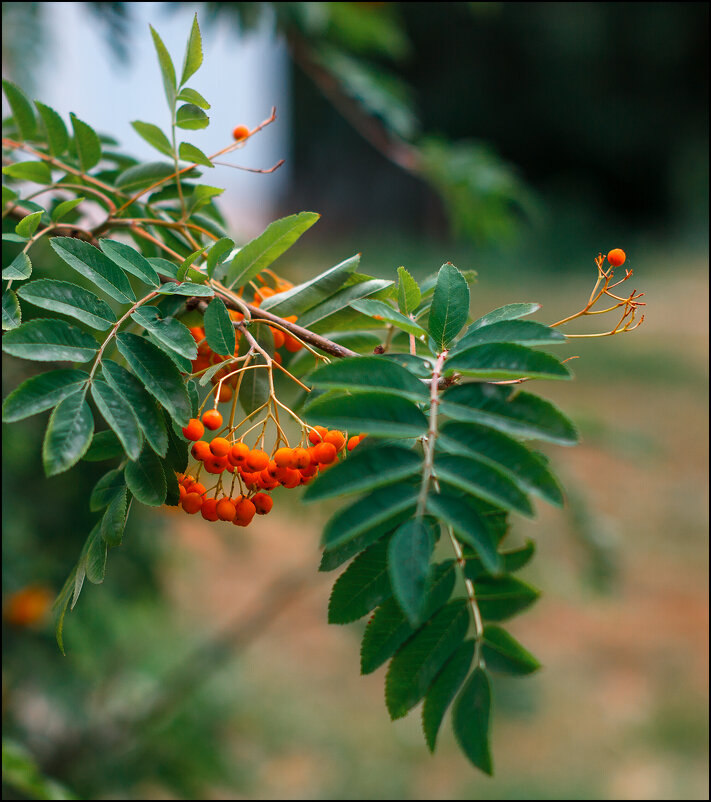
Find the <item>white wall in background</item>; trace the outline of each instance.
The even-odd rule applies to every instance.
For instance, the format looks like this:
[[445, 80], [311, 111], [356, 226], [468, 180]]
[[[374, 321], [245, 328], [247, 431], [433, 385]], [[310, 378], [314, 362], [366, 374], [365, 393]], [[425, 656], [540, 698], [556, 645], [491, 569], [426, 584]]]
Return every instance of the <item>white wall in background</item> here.
[[[252, 128], [268, 116], [272, 106], [277, 106], [277, 120], [249, 141], [245, 148], [225, 158], [232, 163], [266, 169], [284, 157], [287, 163], [271, 175], [252, 174], [221, 166], [204, 170], [203, 182], [227, 188], [219, 203], [235, 236], [247, 237], [258, 233], [273, 217], [289, 181], [289, 116], [288, 55], [283, 41], [272, 36], [271, 25], [249, 34], [240, 34], [233, 28], [209, 26], [199, 17], [203, 38], [204, 64], [188, 83], [211, 103], [209, 128], [196, 131], [179, 131], [183, 141], [190, 141], [209, 155], [232, 142], [231, 130], [239, 123]], [[57, 31], [37, 76], [37, 97], [60, 112], [67, 122], [70, 111], [101, 132], [111, 133], [118, 139], [124, 151], [144, 160], [160, 160], [164, 158], [136, 134], [129, 121], [140, 120], [158, 124], [169, 134], [169, 117], [159, 69], [148, 25], [152, 24], [167, 46], [180, 76], [185, 45], [197, 4], [183, 3], [175, 10], [160, 2], [129, 3], [135, 20], [129, 64], [123, 66], [116, 61], [106, 44], [104, 28], [81, 2], [59, 3], [44, 3], [49, 32]]]

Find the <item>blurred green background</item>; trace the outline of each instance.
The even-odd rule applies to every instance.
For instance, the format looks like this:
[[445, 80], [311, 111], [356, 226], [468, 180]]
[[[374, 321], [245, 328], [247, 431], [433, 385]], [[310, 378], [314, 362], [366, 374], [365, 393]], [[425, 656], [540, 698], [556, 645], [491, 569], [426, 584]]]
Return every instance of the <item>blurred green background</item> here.
[[[320, 91], [296, 55], [290, 63], [292, 180], [281, 210], [318, 209], [325, 217], [278, 267], [295, 283], [359, 251], [364, 271], [391, 279], [399, 264], [421, 279], [447, 261], [479, 273], [471, 295], [474, 316], [513, 300], [541, 302], [537, 320], [551, 323], [581, 308], [594, 282], [596, 253], [621, 246], [647, 303], [644, 326], [629, 336], [573, 341], [575, 382], [536, 386], [580, 424], [581, 446], [547, 449], [568, 494], [566, 510], [540, 509], [535, 522], [515, 522], [512, 538], [534, 537], [540, 551], [525, 576], [544, 591], [535, 608], [512, 623], [512, 631], [545, 665], [535, 677], [495, 683], [494, 780], [478, 775], [463, 759], [447, 726], [435, 757], [426, 752], [417, 712], [392, 725], [383, 704], [383, 670], [360, 678], [357, 649], [363, 625], [328, 627], [325, 612], [334, 575], [317, 574], [319, 530], [331, 510], [300, 506], [283, 490], [270, 516], [235, 534], [171, 511], [136, 509], [102, 587], [89, 586], [65, 623], [66, 658], [58, 652], [49, 620], [26, 627], [3, 622], [3, 798], [110, 798], [708, 799], [708, 3], [339, 3], [279, 3], [271, 19], [285, 37], [329, 58], [336, 75], [339, 56], [387, 79], [385, 96], [370, 87], [357, 112], [375, 120], [387, 146], [374, 148]], [[3, 600], [27, 586], [60, 590], [93, 520], [86, 503], [98, 466], [82, 463], [68, 475], [44, 480], [39, 457], [45, 415], [3, 427]], [[248, 29], [271, 3], [161, 4], [194, 10], [220, 27]], [[93, 3], [101, 28], [129, 53], [134, 32], [131, 4]], [[3, 44], [27, 33], [25, 13], [41, 19], [44, 4], [5, 4]], [[400, 142], [439, 162], [439, 171], [403, 169], [390, 156]], [[16, 47], [3, 56], [10, 75], [31, 73], [31, 48]], [[4, 358], [4, 395], [33, 371], [30, 364]], [[56, 269], [47, 252], [36, 275]], [[575, 331], [603, 331], [584, 322]]]

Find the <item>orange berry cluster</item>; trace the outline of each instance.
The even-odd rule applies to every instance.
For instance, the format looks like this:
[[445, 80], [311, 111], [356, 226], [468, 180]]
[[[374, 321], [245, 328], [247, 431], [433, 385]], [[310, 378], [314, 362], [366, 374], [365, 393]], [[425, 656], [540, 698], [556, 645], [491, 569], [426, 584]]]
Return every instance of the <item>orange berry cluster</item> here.
[[[222, 427], [223, 419], [219, 411], [214, 409], [205, 412], [200, 420], [194, 417], [183, 430], [185, 438], [194, 442], [191, 452], [197, 463], [195, 474], [178, 474], [180, 493], [180, 507], [189, 514], [200, 512], [203, 518], [210, 521], [230, 521], [236, 525], [248, 526], [255, 514], [265, 515], [272, 509], [273, 501], [269, 493], [277, 487], [293, 488], [310, 483], [319, 472], [327, 469], [338, 461], [339, 455], [352, 450], [366, 435], [358, 435], [348, 438], [340, 431], [315, 426], [309, 433], [310, 447], [277, 447], [271, 456], [260, 448], [251, 448], [240, 439], [231, 440], [226, 437], [216, 436], [209, 440], [203, 439], [206, 429], [216, 431]], [[198, 480], [202, 470], [218, 478], [213, 497], [208, 497], [208, 489]], [[226, 472], [233, 475], [229, 494], [222, 487], [222, 475]], [[237, 481], [242, 492], [236, 496], [232, 495]]]

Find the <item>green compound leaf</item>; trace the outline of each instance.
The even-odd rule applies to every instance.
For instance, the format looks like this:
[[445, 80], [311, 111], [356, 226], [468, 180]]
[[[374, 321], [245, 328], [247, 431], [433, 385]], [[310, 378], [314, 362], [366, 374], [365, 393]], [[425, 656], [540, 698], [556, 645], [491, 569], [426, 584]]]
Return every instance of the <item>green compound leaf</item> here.
[[203, 60], [202, 43], [201, 36], [196, 13], [194, 17], [190, 35], [187, 44], [183, 65], [182, 75], [180, 83], [181, 87], [201, 66]]
[[201, 108], [191, 103], [186, 103], [177, 109], [176, 118], [176, 124], [179, 128], [187, 130], [196, 130], [206, 128], [209, 124], [209, 118]]
[[450, 525], [459, 540], [472, 548], [481, 559], [488, 572], [492, 574], [498, 574], [502, 568], [502, 560], [497, 551], [497, 541], [485, 519], [466, 496], [458, 496], [442, 488], [440, 494], [429, 494], [427, 501], [427, 510]]
[[18, 180], [25, 180], [46, 185], [52, 183], [50, 167], [44, 162], [40, 161], [24, 161], [11, 164], [2, 168], [2, 173]]
[[127, 332], [117, 334], [116, 340], [118, 349], [130, 367], [146, 388], [167, 411], [180, 426], [186, 426], [191, 414], [190, 400], [179, 370], [159, 348], [143, 338]]
[[421, 292], [417, 283], [411, 275], [402, 265], [398, 270], [398, 308], [403, 315], [407, 315], [413, 312], [418, 307], [421, 302]]
[[197, 356], [197, 348], [196, 343], [189, 330], [184, 324], [174, 318], [170, 317], [163, 319], [160, 315], [160, 310], [153, 306], [144, 306], [135, 310], [131, 315], [131, 319], [143, 327], [153, 335], [159, 343], [189, 360], [194, 360]]
[[450, 388], [443, 393], [440, 408], [441, 413], [457, 420], [482, 424], [511, 435], [534, 439], [539, 439], [563, 445], [573, 445], [578, 442], [578, 434], [573, 424], [552, 404], [530, 393], [516, 392], [515, 388], [478, 383], [471, 383]]
[[116, 322], [116, 317], [109, 305], [90, 291], [69, 282], [47, 279], [40, 279], [23, 286], [18, 291], [18, 295], [24, 300], [38, 307], [69, 316], [80, 321], [97, 330], [107, 330]]
[[438, 445], [453, 453], [472, 454], [504, 469], [506, 473], [518, 483], [522, 490], [533, 493], [557, 507], [563, 507], [563, 496], [559, 483], [541, 459], [523, 445], [509, 436], [483, 425], [468, 423], [449, 422], [442, 427]]
[[37, 211], [25, 216], [15, 225], [15, 233], [24, 238], [30, 238], [34, 234], [40, 223], [40, 219], [45, 212], [43, 211]]
[[493, 769], [489, 741], [490, 737], [491, 693], [489, 680], [486, 672], [478, 666], [472, 673], [463, 690], [455, 701], [452, 718], [454, 733], [463, 751], [472, 764], [488, 775], [493, 775]]
[[94, 356], [98, 349], [98, 344], [92, 336], [62, 320], [46, 319], [33, 319], [6, 333], [2, 339], [2, 350], [11, 355], [34, 361], [61, 361], [86, 362]]
[[360, 253], [347, 259], [306, 282], [264, 300], [260, 308], [268, 310], [275, 314], [283, 317], [295, 314], [299, 316], [332, 296], [349, 278], [359, 265], [360, 259]]
[[441, 267], [438, 273], [429, 318], [429, 331], [439, 350], [445, 350], [466, 323], [469, 312], [469, 289], [466, 279], [454, 265], [447, 263]]
[[[241, 287], [252, 279], [262, 270], [271, 264], [298, 240], [301, 235], [319, 219], [321, 215], [311, 212], [302, 212], [274, 221], [257, 237], [240, 249], [232, 261], [225, 282], [229, 287]], [[274, 311], [276, 315], [283, 313]]]
[[490, 464], [474, 458], [455, 455], [435, 456], [435, 470], [439, 478], [447, 484], [451, 485], [495, 505], [532, 517], [535, 513], [528, 498], [504, 472]]
[[92, 127], [76, 117], [73, 113], [70, 113], [70, 118], [74, 133], [74, 138], [81, 170], [85, 173], [98, 164], [102, 154], [101, 143], [98, 136]]
[[210, 160], [200, 149], [190, 143], [182, 142], [179, 147], [179, 158], [184, 161], [191, 163], [198, 164], [214, 169], [214, 165]]
[[216, 354], [233, 356], [235, 350], [236, 340], [233, 322], [223, 301], [216, 297], [209, 303], [204, 315], [204, 326], [208, 345]]
[[474, 582], [475, 595], [483, 620], [498, 621], [505, 620], [517, 614], [533, 604], [540, 595], [540, 591], [523, 581], [511, 576], [493, 577], [479, 576]]
[[361, 553], [335, 583], [329, 600], [328, 621], [332, 624], [346, 624], [357, 620], [365, 615], [392, 595], [386, 558], [388, 546], [387, 538], [376, 543]]
[[114, 263], [127, 272], [135, 276], [150, 286], [156, 287], [160, 286], [160, 279], [153, 267], [144, 256], [135, 249], [124, 243], [102, 238], [99, 242], [102, 252]]
[[456, 345], [452, 350], [452, 355], [470, 347], [487, 343], [510, 343], [527, 346], [546, 345], [553, 345], [567, 342], [566, 336], [557, 330], [533, 321], [511, 320], [513, 321], [499, 321], [468, 332]]
[[50, 244], [53, 249], [64, 262], [95, 284], [110, 297], [122, 304], [133, 303], [136, 299], [127, 277], [123, 271], [108, 257], [100, 250], [88, 243], [74, 238], [64, 237], [55, 237], [50, 239]]
[[116, 547], [121, 545], [123, 533], [125, 527], [127, 512], [127, 496], [126, 489], [122, 488], [113, 498], [108, 505], [101, 521], [101, 536], [108, 547]]
[[464, 375], [494, 380], [523, 378], [571, 379], [572, 375], [569, 369], [553, 356], [543, 352], [538, 352], [521, 345], [506, 343], [491, 343], [475, 346], [456, 352], [445, 364], [445, 373], [458, 372]]
[[[89, 505], [91, 511], [96, 512], [107, 507], [115, 496], [125, 490], [126, 486], [123, 469], [114, 469], [109, 471], [100, 478], [94, 487], [90, 496]], [[103, 434], [104, 431], [96, 435]]]
[[398, 515], [407, 510], [414, 508], [417, 496], [417, 488], [406, 484], [395, 484], [375, 491], [346, 508], [339, 511], [329, 520], [324, 529], [322, 537], [322, 544], [328, 551], [343, 545], [367, 533], [375, 533], [372, 542], [386, 532]]
[[435, 677], [452, 653], [458, 648], [465, 636], [468, 628], [470, 615], [466, 599], [458, 599], [447, 604], [426, 623], [393, 657], [389, 666], [385, 682], [385, 698], [388, 711], [392, 720], [402, 717], [425, 696]]
[[418, 402], [426, 401], [430, 398], [427, 386], [404, 367], [380, 356], [361, 356], [335, 361], [318, 369], [309, 375], [309, 383], [314, 386], [355, 392], [374, 391], [402, 396]]
[[169, 107], [172, 109], [174, 105], [176, 97], [176, 76], [175, 69], [170, 56], [160, 37], [153, 27], [149, 26], [157, 54], [163, 80], [164, 88]]
[[2, 85], [11, 110], [14, 121], [20, 134], [20, 139], [33, 139], [36, 134], [36, 121], [33, 109], [31, 103], [20, 89], [13, 83], [3, 78]]
[[32, 270], [32, 265], [28, 255], [24, 252], [20, 252], [7, 267], [2, 270], [2, 278], [7, 280], [22, 281], [30, 277]]
[[101, 462], [111, 459], [115, 459], [123, 456], [124, 452], [122, 445], [114, 433], [109, 429], [96, 433], [89, 448], [82, 458], [86, 462]]
[[60, 115], [52, 108], [36, 100], [34, 102], [42, 120], [46, 134], [50, 153], [54, 156], [60, 156], [66, 151], [69, 144], [69, 135], [65, 124]]
[[141, 121], [132, 121], [131, 125], [138, 134], [149, 144], [163, 154], [172, 157], [173, 153], [172, 147], [170, 141], [166, 135], [157, 125]]
[[518, 676], [528, 675], [540, 669], [540, 662], [531, 654], [512, 636], [502, 628], [495, 625], [487, 625], [484, 629], [482, 645], [482, 653], [487, 666], [491, 671]]
[[81, 203], [86, 199], [81, 196], [61, 202], [52, 210], [50, 217], [53, 222], [58, 222]]
[[18, 328], [21, 323], [21, 310], [16, 293], [11, 289], [4, 289], [2, 296], [2, 327], [3, 331], [9, 331]]
[[66, 397], [56, 406], [50, 417], [43, 443], [42, 455], [45, 474], [50, 477], [69, 469], [80, 459], [87, 450], [91, 441], [94, 429], [94, 420], [83, 391], [78, 391]]
[[418, 336], [425, 335], [425, 330], [418, 324], [399, 312], [395, 310], [388, 304], [384, 302], [376, 300], [362, 300], [351, 301], [350, 306], [354, 309], [369, 317], [381, 319], [385, 323], [390, 324], [408, 333]]
[[161, 456], [165, 457], [168, 447], [168, 436], [165, 424], [162, 416], [155, 401], [144, 388], [140, 381], [130, 372], [115, 362], [107, 360], [102, 363], [102, 372], [108, 383], [126, 399], [135, 414], [141, 429], [152, 449]]
[[150, 448], [145, 447], [136, 461], [129, 461], [125, 469], [126, 485], [134, 497], [143, 504], [150, 506], [160, 506], [165, 502], [167, 488], [165, 476], [160, 460]]
[[422, 468], [422, 458], [411, 450], [395, 445], [377, 445], [371, 448], [360, 446], [349, 454], [348, 458], [338, 463], [317, 478], [315, 482], [308, 486], [303, 497], [304, 502], [320, 501], [342, 495], [361, 493], [401, 481], [420, 472]]
[[501, 321], [517, 319], [534, 313], [540, 309], [541, 305], [537, 303], [512, 303], [496, 309], [478, 319], [468, 327], [466, 336], [478, 329]]
[[475, 649], [474, 640], [466, 640], [461, 644], [448, 661], [437, 676], [426, 695], [422, 711], [422, 724], [428, 748], [432, 754], [435, 750], [437, 736], [446, 711], [459, 691], [470, 669]]
[[[366, 628], [361, 645], [361, 674], [372, 673], [390, 658], [402, 644], [412, 636], [416, 630], [408, 621], [398, 603], [394, 598], [383, 603], [374, 613]], [[449, 600], [455, 585], [455, 561], [449, 560], [434, 566], [427, 590], [427, 598], [422, 618], [424, 620], [433, 615]]]
[[427, 431], [427, 418], [410, 400], [380, 392], [367, 391], [350, 396], [329, 394], [315, 399], [304, 410], [310, 423], [323, 425], [330, 429], [344, 429], [350, 432], [356, 432], [393, 437], [418, 437]]
[[430, 571], [430, 561], [435, 541], [434, 527], [431, 522], [424, 519], [413, 519], [401, 525], [389, 541], [388, 548], [388, 567], [393, 594], [413, 626], [420, 623], [426, 600], [426, 594]]
[[117, 436], [129, 458], [133, 460], [137, 459], [141, 451], [143, 440], [136, 418], [131, 408], [122, 396], [114, 389], [106, 383], [95, 379], [92, 383], [92, 398], [104, 419]]
[[2, 405], [2, 422], [12, 422], [21, 420], [52, 408], [66, 397], [78, 391], [88, 379], [88, 374], [84, 371], [68, 369], [60, 369], [40, 374], [26, 380], [7, 396]]

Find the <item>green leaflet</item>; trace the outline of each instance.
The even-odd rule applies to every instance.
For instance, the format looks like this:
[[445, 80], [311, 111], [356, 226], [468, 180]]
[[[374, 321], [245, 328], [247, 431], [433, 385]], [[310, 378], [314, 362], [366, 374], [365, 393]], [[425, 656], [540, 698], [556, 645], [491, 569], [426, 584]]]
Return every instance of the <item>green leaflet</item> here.
[[361, 315], [350, 308], [352, 302], [378, 293], [392, 286], [392, 281], [362, 277], [351, 276], [344, 287], [328, 298], [310, 309], [300, 317], [299, 324], [304, 326], [316, 333], [320, 333], [330, 328], [352, 328], [354, 323]]
[[465, 754], [473, 765], [489, 775], [493, 774], [489, 740], [489, 727], [491, 708], [491, 692], [488, 676], [482, 668], [476, 667], [456, 701], [453, 710], [453, 727], [456, 738]]
[[21, 139], [33, 139], [36, 134], [36, 122], [31, 103], [20, 89], [13, 83], [3, 78], [2, 85], [12, 113], [13, 118], [19, 132]]
[[478, 319], [468, 327], [466, 335], [482, 327], [491, 325], [500, 321], [517, 319], [534, 313], [540, 309], [541, 305], [537, 303], [512, 303], [496, 309]]
[[76, 148], [79, 162], [82, 172], [86, 173], [99, 163], [102, 154], [101, 143], [98, 136], [92, 127], [76, 117], [73, 113], [70, 113], [70, 118], [74, 133], [74, 141]]
[[53, 209], [51, 213], [51, 220], [54, 222], [58, 222], [86, 199], [81, 196], [75, 198], [60, 202]]
[[155, 452], [161, 456], [165, 456], [168, 448], [168, 437], [166, 427], [155, 400], [144, 388], [140, 381], [130, 372], [112, 360], [105, 360], [102, 364], [102, 372], [108, 383], [126, 399], [136, 416], [139, 425], [148, 442]]
[[484, 378], [491, 380], [526, 378], [568, 379], [573, 378], [570, 370], [553, 356], [543, 352], [535, 351], [524, 346], [508, 343], [489, 343], [473, 346], [457, 352], [445, 362], [445, 374], [456, 372], [469, 376]]
[[320, 501], [324, 499], [348, 494], [361, 493], [398, 482], [416, 474], [422, 469], [422, 458], [411, 450], [395, 445], [377, 445], [367, 449], [364, 444], [349, 454], [348, 458], [335, 465], [308, 486], [303, 497], [304, 502]]
[[435, 679], [426, 695], [422, 711], [422, 724], [425, 737], [430, 752], [434, 752], [438, 733], [445, 714], [449, 706], [460, 689], [470, 669], [475, 649], [475, 644], [473, 640], [466, 640], [458, 648], [450, 658]]
[[2, 339], [2, 350], [11, 355], [34, 361], [59, 361], [86, 362], [94, 356], [98, 349], [98, 344], [92, 336], [62, 320], [48, 319], [33, 319], [6, 333]]
[[67, 149], [69, 142], [69, 135], [65, 124], [60, 115], [52, 108], [44, 104], [39, 101], [35, 100], [35, 105], [41, 117], [47, 137], [50, 153], [54, 156], [61, 156]]
[[125, 526], [127, 513], [127, 494], [125, 489], [118, 491], [108, 505], [101, 521], [101, 536], [108, 547], [115, 547], [121, 545], [123, 532]]
[[11, 289], [4, 289], [2, 296], [2, 327], [3, 331], [9, 331], [18, 328], [21, 323], [21, 310], [16, 293]]
[[9, 265], [2, 270], [2, 278], [8, 280], [22, 281], [27, 279], [31, 275], [32, 269], [31, 261], [25, 252], [20, 252], [12, 261]]
[[26, 380], [5, 398], [2, 407], [2, 422], [12, 422], [26, 418], [52, 408], [66, 397], [78, 391], [88, 379], [88, 374], [84, 371], [69, 369], [60, 369], [43, 373]]
[[25, 285], [18, 290], [18, 294], [21, 298], [38, 307], [69, 316], [78, 320], [97, 330], [108, 330], [116, 321], [116, 317], [109, 305], [90, 291], [69, 282], [47, 279], [39, 279]]
[[16, 234], [24, 238], [30, 238], [35, 232], [40, 223], [40, 219], [45, 212], [43, 211], [36, 211], [29, 214], [24, 217], [16, 224], [15, 229]]
[[347, 390], [351, 392], [376, 391], [383, 393], [390, 393], [407, 398], [417, 402], [428, 401], [429, 397], [427, 386], [404, 367], [380, 356], [361, 356], [332, 362], [319, 368], [309, 375], [310, 385], [331, 389]]
[[115, 183], [116, 188], [122, 191], [132, 192], [150, 185], [160, 180], [167, 178], [175, 173], [175, 169], [174, 165], [163, 162], [150, 162], [136, 165], [130, 167], [125, 170], [116, 178]]
[[54, 409], [49, 420], [43, 443], [42, 454], [43, 464], [46, 476], [50, 477], [69, 469], [79, 460], [88, 449], [94, 430], [94, 420], [89, 406], [85, 399], [85, 392], [80, 390], [63, 399]]
[[131, 125], [138, 134], [153, 147], [165, 155], [172, 157], [173, 153], [170, 141], [164, 132], [158, 126], [151, 123], [136, 120], [131, 122]]
[[102, 238], [99, 243], [101, 249], [114, 263], [127, 272], [135, 276], [152, 287], [159, 287], [160, 279], [156, 271], [147, 259], [135, 249], [124, 243]]
[[388, 543], [388, 567], [393, 594], [411, 623], [416, 626], [420, 621], [427, 597], [426, 593], [430, 572], [430, 561], [435, 541], [435, 524], [422, 518], [416, 518], [401, 524]]
[[443, 606], [392, 658], [386, 677], [385, 686], [386, 707], [393, 720], [403, 716], [425, 696], [435, 677], [444, 664], [465, 637], [469, 624], [470, 613], [466, 599], [458, 599]]
[[172, 317], [161, 318], [159, 310], [153, 306], [144, 306], [135, 310], [130, 318], [145, 328], [163, 346], [189, 360], [197, 358], [197, 348], [196, 343], [189, 330], [184, 324]]
[[491, 671], [519, 676], [527, 675], [537, 671], [540, 667], [538, 660], [523, 647], [516, 639], [503, 629], [495, 625], [487, 625], [484, 629], [482, 645], [482, 653], [487, 666]]
[[181, 426], [187, 425], [191, 411], [190, 401], [180, 373], [173, 363], [157, 346], [134, 334], [123, 332], [116, 336], [118, 350], [126, 360], [129, 366], [145, 387], [167, 411], [174, 420]]
[[190, 282], [186, 282], [178, 284], [171, 282], [160, 285], [162, 286], [156, 291], [161, 294], [172, 295], [178, 295], [204, 297], [209, 297], [214, 295], [214, 291], [210, 286], [197, 284]]
[[479, 383], [470, 383], [450, 388], [443, 393], [439, 409], [442, 414], [460, 421], [479, 423], [509, 434], [526, 438], [545, 440], [563, 445], [574, 445], [579, 439], [574, 426], [553, 404], [527, 392], [516, 392], [516, 388]]
[[392, 595], [386, 558], [388, 547], [388, 539], [384, 539], [369, 547], [357, 557], [335, 583], [329, 600], [328, 621], [332, 624], [345, 624], [358, 620]]
[[224, 261], [234, 248], [234, 241], [227, 237], [223, 237], [214, 243], [208, 252], [206, 266], [206, 274], [211, 278], [219, 280], [223, 277], [224, 271]]
[[233, 321], [230, 317], [224, 302], [219, 298], [215, 297], [208, 305], [204, 318], [204, 326], [208, 345], [215, 353], [232, 356], [235, 350], [236, 341]]
[[[521, 569], [528, 563], [535, 553], [535, 542], [529, 539], [524, 545], [499, 552], [503, 573], [512, 573]], [[465, 548], [464, 553], [466, 564], [465, 568], [466, 576], [474, 581], [490, 573], [483, 564], [476, 551]]]
[[24, 161], [7, 165], [2, 168], [2, 173], [18, 180], [25, 180], [41, 184], [50, 184], [52, 181], [50, 168], [45, 162], [39, 161]]
[[109, 429], [95, 433], [89, 448], [82, 458], [85, 462], [99, 462], [117, 458], [123, 456], [124, 452], [123, 447], [113, 431]]
[[64, 262], [91, 281], [112, 298], [122, 304], [133, 303], [136, 299], [127, 277], [121, 269], [101, 251], [90, 244], [74, 238], [64, 237], [52, 237], [49, 242], [52, 248]]
[[125, 478], [127, 487], [135, 498], [143, 504], [150, 506], [160, 506], [165, 502], [167, 486], [165, 477], [160, 460], [150, 448], [145, 447], [136, 461], [129, 461], [125, 469]]
[[410, 400], [380, 392], [367, 391], [358, 393], [351, 396], [328, 394], [312, 400], [304, 410], [308, 421], [314, 424], [320, 424], [328, 428], [344, 429], [350, 432], [358, 432], [391, 437], [416, 437], [427, 432], [427, 418]]
[[398, 308], [403, 315], [407, 315], [413, 312], [419, 305], [421, 301], [421, 292], [417, 283], [411, 275], [403, 266], [398, 268]]
[[196, 13], [194, 17], [189, 37], [186, 48], [183, 65], [182, 75], [180, 83], [181, 86], [198, 70], [202, 63], [203, 57], [201, 36]]
[[400, 513], [415, 506], [417, 495], [417, 488], [406, 484], [397, 484], [376, 490], [348, 507], [337, 512], [326, 524], [322, 537], [322, 543], [327, 550], [332, 550], [372, 530], [379, 531], [383, 534], [387, 531], [387, 525]]
[[[361, 646], [361, 673], [366, 674], [374, 671], [391, 657], [403, 643], [415, 633], [416, 629], [408, 621], [398, 603], [394, 598], [383, 603], [376, 611], [366, 627]], [[455, 584], [455, 561], [449, 560], [433, 566], [427, 590], [427, 599], [422, 616], [423, 621], [433, 615], [449, 600]]]
[[469, 289], [466, 279], [454, 265], [447, 263], [441, 267], [438, 273], [429, 318], [429, 332], [436, 344], [438, 350], [445, 350], [466, 323], [469, 312]]
[[408, 333], [418, 336], [425, 335], [425, 330], [418, 324], [409, 318], [394, 309], [388, 304], [383, 301], [362, 299], [351, 302], [350, 306], [356, 310], [370, 317], [381, 319], [385, 323], [391, 324], [400, 329]]
[[448, 422], [442, 428], [437, 443], [451, 453], [468, 453], [484, 459], [502, 468], [518, 483], [522, 490], [534, 493], [555, 506], [563, 507], [563, 496], [559, 483], [540, 458], [520, 443], [507, 435], [483, 425], [468, 423]]
[[165, 463], [169, 465], [174, 472], [184, 472], [188, 466], [189, 458], [189, 443], [176, 433], [174, 426], [168, 414], [164, 411], [163, 413], [168, 437], [168, 447], [165, 459]]
[[298, 238], [320, 218], [318, 214], [311, 212], [302, 212], [272, 222], [262, 233], [239, 250], [232, 261], [224, 283], [229, 287], [241, 287], [252, 279], [263, 269], [269, 266], [284, 252], [295, 243]]
[[176, 75], [172, 60], [167, 50], [160, 37], [153, 27], [149, 26], [158, 58], [160, 68], [163, 80], [164, 88], [169, 107], [173, 108], [176, 96]]
[[93, 488], [89, 501], [90, 510], [93, 512], [99, 511], [109, 505], [112, 500], [116, 495], [125, 490], [126, 486], [123, 469], [114, 469], [109, 471], [101, 477]]
[[534, 516], [534, 511], [528, 498], [504, 472], [490, 464], [474, 458], [455, 455], [435, 455], [435, 470], [439, 478], [446, 483], [498, 506], [529, 516]]
[[530, 606], [538, 599], [540, 592], [523, 581], [511, 576], [506, 575], [499, 577], [480, 576], [474, 583], [476, 599], [483, 619], [491, 621], [501, 621], [513, 616]]
[[105, 382], [94, 379], [91, 386], [92, 398], [104, 419], [117, 436], [129, 458], [133, 460], [137, 459], [141, 450], [143, 439], [135, 416], [131, 408], [122, 396], [114, 389]]
[[183, 87], [180, 92], [177, 98], [179, 100], [191, 103], [207, 110], [211, 108], [210, 103], [199, 93], [195, 90], [187, 87]]
[[209, 125], [209, 118], [201, 108], [191, 103], [186, 103], [178, 108], [176, 115], [176, 125], [180, 128], [186, 130], [197, 130], [205, 128]]
[[512, 343], [526, 346], [545, 345], [553, 345], [567, 342], [566, 336], [557, 330], [533, 321], [512, 320], [508, 321], [504, 320], [487, 325], [468, 332], [465, 336], [460, 339], [452, 350], [452, 355], [472, 346], [488, 343]]
[[190, 143], [182, 142], [179, 147], [179, 158], [184, 161], [205, 166], [210, 168], [214, 168], [213, 164], [203, 151]]

